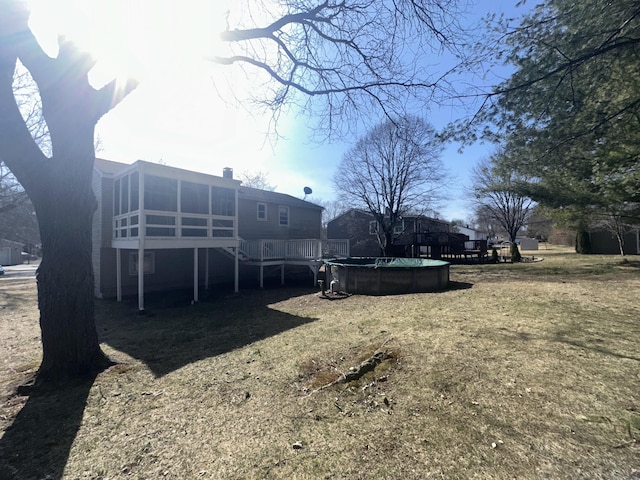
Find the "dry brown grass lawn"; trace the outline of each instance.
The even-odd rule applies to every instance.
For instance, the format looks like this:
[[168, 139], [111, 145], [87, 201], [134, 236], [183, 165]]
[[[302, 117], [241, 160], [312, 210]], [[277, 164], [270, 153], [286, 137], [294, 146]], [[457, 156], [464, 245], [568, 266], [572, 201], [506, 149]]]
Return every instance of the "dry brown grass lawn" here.
[[[193, 307], [183, 297], [150, 299], [151, 316], [136, 317], [134, 303], [98, 302], [98, 323], [104, 349], [121, 364], [99, 375], [93, 382], [71, 386], [57, 393], [25, 398], [12, 393], [16, 383], [35, 371], [39, 354], [34, 282], [0, 282], [0, 347], [2, 354], [0, 389], [0, 478], [26, 478], [111, 479], [118, 478], [295, 479], [458, 479], [566, 478], [639, 479], [640, 471], [640, 261], [637, 257], [579, 256], [557, 246], [537, 253], [544, 261], [517, 265], [451, 266], [454, 289], [440, 293], [377, 297], [355, 296], [329, 302], [310, 289], [282, 288], [217, 295]], [[389, 358], [358, 381], [320, 389], [383, 346]]]

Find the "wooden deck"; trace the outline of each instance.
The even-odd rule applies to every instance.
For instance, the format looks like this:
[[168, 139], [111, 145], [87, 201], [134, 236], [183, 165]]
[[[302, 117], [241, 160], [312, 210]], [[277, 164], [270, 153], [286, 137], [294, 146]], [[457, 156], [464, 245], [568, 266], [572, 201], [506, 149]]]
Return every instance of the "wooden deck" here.
[[314, 285], [317, 284], [317, 276], [327, 252], [331, 252], [333, 257], [339, 254], [345, 257], [349, 255], [349, 240], [333, 240], [326, 242], [316, 239], [302, 239], [280, 240], [270, 239], [248, 240], [240, 239], [239, 253], [242, 264], [259, 267], [259, 279], [260, 287], [264, 287], [264, 267], [280, 267], [281, 284], [284, 284], [285, 266], [290, 265], [307, 266], [312, 272]]

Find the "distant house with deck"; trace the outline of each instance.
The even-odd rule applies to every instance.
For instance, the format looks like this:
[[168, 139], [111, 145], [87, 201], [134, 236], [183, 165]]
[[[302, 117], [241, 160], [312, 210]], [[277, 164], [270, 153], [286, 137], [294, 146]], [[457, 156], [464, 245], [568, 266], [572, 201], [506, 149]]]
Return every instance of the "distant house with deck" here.
[[[343, 239], [349, 242], [350, 255], [354, 257], [361, 257], [380, 256], [382, 252], [378, 240], [378, 223], [370, 212], [359, 209], [350, 209], [328, 222], [327, 227], [327, 238], [332, 239]], [[440, 241], [447, 242], [452, 232], [452, 228], [450, 222], [421, 215], [407, 215], [402, 217], [394, 227], [394, 256], [412, 256], [409, 249], [420, 242], [426, 246], [428, 241], [436, 242]]]
[[232, 169], [225, 169], [221, 177], [138, 160], [131, 165], [97, 158], [94, 169], [93, 188], [99, 204], [93, 222], [93, 260], [96, 296], [121, 298], [126, 295], [138, 295], [139, 309], [144, 311], [144, 292], [192, 287], [197, 302], [199, 289], [221, 284], [229, 284], [237, 291], [241, 280], [254, 281], [262, 287], [265, 276], [276, 271], [283, 283], [287, 268], [307, 268], [314, 282], [320, 266], [323, 246], [320, 241], [322, 207], [291, 196], [242, 186], [240, 181], [233, 179]]

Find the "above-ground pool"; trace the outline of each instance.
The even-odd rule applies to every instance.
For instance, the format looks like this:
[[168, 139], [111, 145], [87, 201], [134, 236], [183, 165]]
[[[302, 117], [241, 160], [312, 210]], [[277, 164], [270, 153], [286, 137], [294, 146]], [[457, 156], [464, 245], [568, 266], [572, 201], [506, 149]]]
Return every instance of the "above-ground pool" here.
[[327, 286], [331, 286], [333, 291], [338, 290], [342, 292], [354, 294], [375, 295], [396, 294], [439, 291], [447, 288], [449, 283], [449, 263], [444, 261], [418, 258], [345, 258], [325, 261]]

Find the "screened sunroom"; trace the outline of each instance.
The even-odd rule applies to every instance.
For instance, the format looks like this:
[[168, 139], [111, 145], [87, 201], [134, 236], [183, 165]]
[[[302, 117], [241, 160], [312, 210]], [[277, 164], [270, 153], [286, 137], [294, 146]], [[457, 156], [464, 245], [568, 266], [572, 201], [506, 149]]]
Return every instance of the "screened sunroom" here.
[[[144, 292], [145, 276], [156, 272], [154, 250], [193, 250], [193, 276], [194, 300], [198, 300], [199, 278], [208, 283], [209, 249], [222, 249], [235, 257], [235, 290], [238, 284], [238, 271], [237, 190], [240, 182], [226, 176], [221, 177], [203, 174], [152, 163], [139, 161], [113, 176], [113, 207], [111, 247], [116, 249], [116, 260], [117, 298], [121, 300], [123, 275], [137, 275], [139, 309], [144, 310]], [[128, 272], [122, 272], [123, 265], [128, 265]], [[122, 261], [123, 252], [130, 257]], [[144, 259], [139, 269], [139, 258]], [[184, 254], [180, 257], [184, 264]]]

